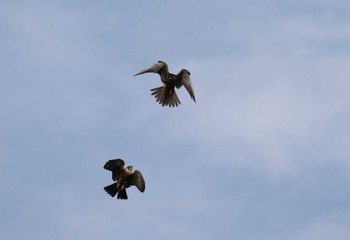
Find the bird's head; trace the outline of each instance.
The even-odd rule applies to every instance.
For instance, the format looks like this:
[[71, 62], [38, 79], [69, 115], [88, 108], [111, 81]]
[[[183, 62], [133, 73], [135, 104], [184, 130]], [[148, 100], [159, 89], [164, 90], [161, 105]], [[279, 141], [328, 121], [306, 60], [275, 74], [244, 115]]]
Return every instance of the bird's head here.
[[132, 166], [129, 166], [125, 168], [125, 170], [131, 173], [133, 168]]

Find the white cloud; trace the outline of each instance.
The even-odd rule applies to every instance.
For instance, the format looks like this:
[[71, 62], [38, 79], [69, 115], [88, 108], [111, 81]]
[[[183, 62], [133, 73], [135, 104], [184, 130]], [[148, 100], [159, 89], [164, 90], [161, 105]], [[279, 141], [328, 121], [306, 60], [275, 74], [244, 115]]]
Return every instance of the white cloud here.
[[[328, 142], [327, 138], [320, 140], [317, 133], [324, 132], [324, 128], [330, 124], [335, 116], [342, 113], [350, 100], [346, 90], [350, 85], [346, 78], [349, 74], [346, 69], [349, 59], [337, 59], [332, 56], [326, 56], [321, 59], [316, 59], [314, 55], [309, 52], [293, 52], [277, 51], [271, 45], [266, 45], [262, 48], [261, 44], [271, 39], [258, 41], [252, 48], [261, 50], [241, 60], [233, 59], [206, 61], [197, 60], [188, 63], [191, 72], [198, 101], [196, 108], [188, 110], [192, 121], [182, 121], [183, 126], [179, 128], [181, 133], [197, 142], [201, 142], [208, 147], [212, 145], [223, 156], [235, 156], [236, 152], [232, 152], [231, 146], [236, 141], [244, 143], [254, 152], [261, 156], [254, 159], [276, 173], [284, 174], [294, 169], [300, 160], [295, 159], [294, 151], [304, 145], [311, 147], [313, 143], [317, 144], [321, 141]], [[297, 44], [299, 49], [308, 48], [310, 38], [306, 37]], [[295, 47], [295, 39], [284, 39], [284, 45]], [[282, 40], [278, 37], [284, 34], [276, 32], [272, 38]], [[305, 35], [303, 31], [295, 33], [295, 38]], [[314, 37], [319, 40], [319, 35]], [[186, 99], [186, 93], [182, 97]]]
[[[300, 239], [316, 238], [328, 232], [344, 236], [350, 234], [345, 230], [346, 218], [332, 215], [337, 205], [341, 207], [348, 194], [342, 184], [349, 174], [348, 126], [349, 112], [349, 58], [345, 52], [337, 51], [337, 44], [349, 39], [349, 28], [334, 11], [328, 12], [318, 8], [310, 14], [310, 5], [302, 3], [289, 11], [290, 5], [267, 3], [264, 7], [234, 3], [234, 15], [228, 2], [225, 8], [215, 2], [215, 12], [220, 12], [220, 17], [213, 16], [210, 3], [198, 17], [193, 4], [177, 5], [183, 19], [179, 22], [177, 11], [168, 15], [171, 4], [152, 9], [157, 4], [144, 8], [133, 4], [125, 6], [67, 6], [58, 9], [44, 4], [42, 10], [22, 12], [14, 8], [6, 15], [11, 27], [6, 30], [9, 36], [24, 37], [9, 45], [17, 52], [33, 53], [15, 61], [10, 53], [2, 61], [6, 66], [2, 80], [6, 83], [1, 92], [3, 110], [6, 114], [1, 120], [3, 138], [1, 142], [1, 179], [5, 194], [6, 206], [20, 205], [18, 218], [9, 224], [14, 228], [29, 219], [34, 221], [20, 232], [36, 238], [40, 235], [33, 231], [45, 226], [40, 236], [45, 240], [49, 236], [66, 239], [73, 235], [77, 238], [111, 237], [117, 229], [121, 236], [148, 236], [179, 239], [184, 236], [203, 239], [213, 237], [249, 239], [255, 237], [280, 236], [291, 232]], [[176, 72], [184, 67], [190, 71], [196, 94], [197, 104], [192, 101], [184, 88], [177, 91], [183, 105], [175, 109], [161, 108], [150, 94], [149, 89], [161, 84], [157, 75], [145, 75], [141, 78], [133, 78], [132, 74], [160, 59], [168, 61], [171, 71]], [[147, 188], [143, 195], [135, 189], [130, 190], [130, 199], [124, 202], [109, 198], [101, 188], [110, 181], [110, 174], [102, 169], [103, 163], [112, 157], [121, 157], [145, 174]], [[159, 27], [164, 27], [169, 35], [158, 38]], [[332, 190], [333, 197], [323, 194]], [[47, 167], [56, 168], [54, 172], [47, 171]], [[212, 224], [213, 218], [218, 221], [217, 227]], [[297, 226], [289, 227], [293, 221], [298, 222]], [[313, 208], [315, 199], [319, 200], [317, 206]], [[15, 190], [24, 191], [14, 195]], [[269, 230], [278, 230], [275, 235]]]

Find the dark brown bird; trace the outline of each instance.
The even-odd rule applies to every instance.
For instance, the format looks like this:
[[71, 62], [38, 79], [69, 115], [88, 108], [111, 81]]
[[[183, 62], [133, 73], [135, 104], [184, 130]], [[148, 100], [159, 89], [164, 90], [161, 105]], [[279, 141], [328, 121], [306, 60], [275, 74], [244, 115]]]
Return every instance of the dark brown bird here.
[[145, 69], [134, 75], [135, 76], [149, 72], [158, 73], [164, 85], [160, 87], [151, 89], [152, 95], [156, 96], [155, 97], [157, 102], [163, 106], [173, 107], [177, 106], [181, 103], [176, 94], [175, 87], [178, 89], [183, 85], [186, 88], [194, 102], [196, 102], [193, 88], [192, 83], [190, 77], [190, 72], [185, 69], [180, 70], [180, 72], [176, 75], [169, 73], [168, 67], [166, 63], [162, 61], [158, 61], [157, 63]]
[[143, 177], [140, 171], [136, 170], [132, 173], [132, 166], [129, 166], [124, 169], [125, 162], [121, 159], [111, 159], [104, 165], [104, 169], [112, 171], [112, 179], [116, 182], [108, 186], [104, 187], [104, 189], [107, 193], [113, 197], [117, 194], [117, 199], [128, 199], [126, 189], [133, 185], [134, 185], [140, 190], [138, 191], [144, 192], [145, 188], [145, 182]]

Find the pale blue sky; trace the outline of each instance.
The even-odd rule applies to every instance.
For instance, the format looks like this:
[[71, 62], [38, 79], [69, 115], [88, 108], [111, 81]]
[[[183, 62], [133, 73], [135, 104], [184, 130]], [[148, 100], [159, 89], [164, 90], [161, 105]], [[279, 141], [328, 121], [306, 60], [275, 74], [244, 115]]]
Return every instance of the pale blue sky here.
[[[0, 108], [2, 113], [0, 120], [0, 238], [8, 240], [133, 239], [227, 239], [260, 240], [283, 239], [310, 240], [349, 239], [350, 235], [350, 66], [350, 1], [191, 1], [4, 1], [0, 1]], [[150, 94], [150, 89], [162, 85], [157, 75], [149, 74], [133, 77], [137, 72], [159, 60], [167, 61], [171, 72], [177, 73], [183, 67], [191, 72], [197, 103], [192, 101], [184, 88], [177, 91], [182, 105], [177, 108], [162, 108]], [[111, 183], [111, 174], [102, 168], [106, 160], [120, 157], [144, 174], [147, 190], [142, 194], [136, 188], [128, 189], [129, 201], [119, 201], [103, 192], [103, 187]]]

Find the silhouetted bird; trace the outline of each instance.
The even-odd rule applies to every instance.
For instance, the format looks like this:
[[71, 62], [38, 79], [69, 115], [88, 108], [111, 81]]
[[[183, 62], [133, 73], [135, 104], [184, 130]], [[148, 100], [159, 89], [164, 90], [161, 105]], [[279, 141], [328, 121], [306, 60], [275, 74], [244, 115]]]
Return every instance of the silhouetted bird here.
[[135, 76], [145, 73], [151, 72], [159, 74], [162, 82], [163, 82], [164, 86], [152, 89], [151, 90], [157, 101], [163, 106], [175, 107], [182, 103], [179, 100], [175, 91], [175, 86], [178, 90], [182, 85], [186, 88], [194, 102], [196, 102], [194, 93], [193, 88], [190, 77], [190, 73], [187, 69], [183, 69], [176, 75], [169, 73], [168, 67], [166, 63], [162, 61], [157, 61], [159, 62], [145, 69], [134, 75]]
[[112, 171], [112, 179], [116, 182], [108, 186], [104, 187], [104, 189], [107, 193], [113, 197], [117, 194], [117, 199], [128, 199], [127, 192], [126, 194], [126, 189], [133, 185], [134, 185], [140, 190], [138, 191], [144, 192], [145, 188], [145, 182], [143, 177], [140, 171], [136, 170], [132, 174], [132, 166], [129, 166], [124, 169], [125, 162], [121, 159], [114, 159], [109, 161], [104, 165], [104, 169]]

